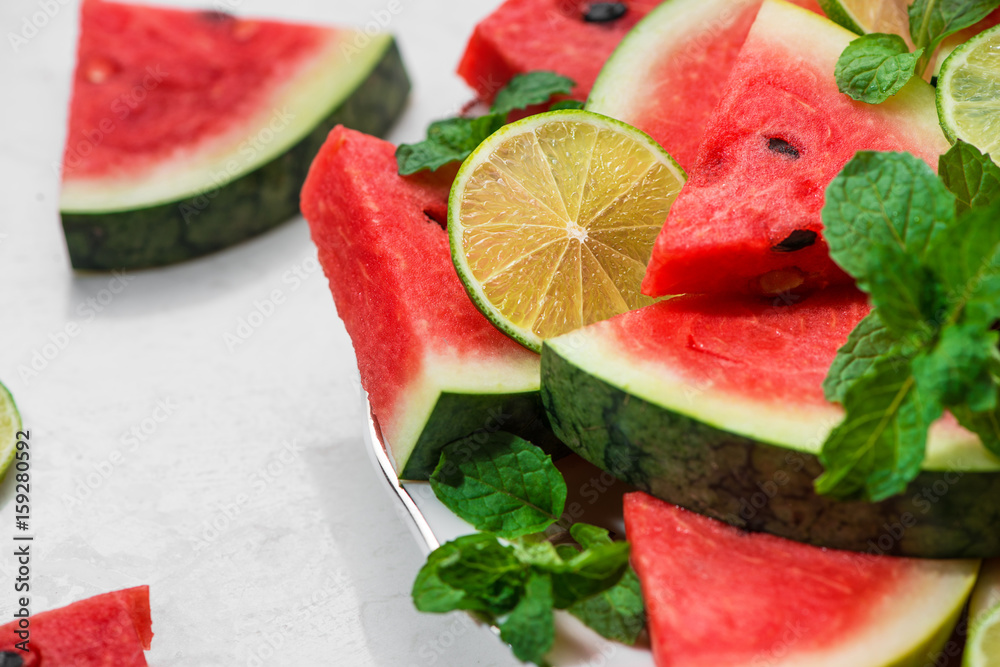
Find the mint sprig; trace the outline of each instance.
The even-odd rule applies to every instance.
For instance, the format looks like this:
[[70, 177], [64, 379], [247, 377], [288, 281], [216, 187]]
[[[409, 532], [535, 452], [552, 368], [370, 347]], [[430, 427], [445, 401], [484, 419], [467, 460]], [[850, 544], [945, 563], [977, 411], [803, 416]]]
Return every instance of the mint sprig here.
[[945, 38], [982, 20], [1000, 5], [1000, 0], [914, 0], [908, 9], [910, 37], [916, 49], [911, 53], [902, 36], [877, 33], [864, 35], [851, 42], [838, 59], [835, 74], [840, 91], [853, 99], [871, 104], [880, 104], [898, 92], [915, 76], [922, 77], [939, 45]]
[[[930, 425], [948, 409], [992, 451], [1000, 455], [1000, 355], [997, 332], [991, 328], [1000, 315], [1000, 205], [991, 175], [997, 167], [972, 148], [960, 143], [940, 160], [953, 173], [942, 182], [924, 162], [908, 154], [859, 152], [829, 185], [822, 215], [832, 258], [869, 294], [874, 311], [856, 327], [832, 364], [823, 388], [828, 399], [843, 403], [846, 416], [825, 441], [819, 458], [827, 470], [816, 482], [817, 491], [842, 499], [879, 501], [904, 491], [921, 470]], [[958, 197], [945, 186], [946, 181], [958, 191]]]
[[633, 644], [645, 626], [644, 606], [636, 577], [629, 565], [629, 543], [612, 541], [607, 530], [580, 522], [569, 526], [569, 535], [575, 543], [554, 544], [545, 532], [559, 522], [566, 500], [566, 484], [548, 455], [533, 445], [511, 434], [495, 433], [484, 444], [459, 441], [446, 447], [431, 478], [432, 489], [443, 503], [474, 526], [492, 531], [461, 537], [434, 550], [415, 580], [412, 593], [415, 605], [421, 611], [440, 613], [456, 610], [470, 610], [500, 628], [501, 635], [519, 659], [541, 664], [554, 641], [553, 609], [566, 609], [603, 636]]
[[[552, 72], [536, 71], [516, 76], [503, 88], [499, 91], [488, 114], [474, 118], [458, 117], [435, 122], [429, 126], [426, 139], [416, 144], [401, 144], [396, 151], [398, 170], [401, 175], [408, 175], [424, 170], [435, 171], [448, 164], [464, 161], [479, 144], [505, 124], [509, 113], [549, 102], [555, 96], [570, 93], [575, 84], [572, 80]], [[555, 103], [552, 108], [578, 108], [579, 103], [572, 100]]]

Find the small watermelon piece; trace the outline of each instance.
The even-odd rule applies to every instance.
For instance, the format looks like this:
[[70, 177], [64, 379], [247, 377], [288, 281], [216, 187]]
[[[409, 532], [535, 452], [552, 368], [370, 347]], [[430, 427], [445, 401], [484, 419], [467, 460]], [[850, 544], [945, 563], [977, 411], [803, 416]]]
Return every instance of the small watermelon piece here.
[[832, 262], [822, 235], [821, 210], [827, 185], [858, 150], [910, 151], [934, 167], [949, 145], [939, 126], [932, 87], [916, 79], [883, 105], [866, 105], [839, 93], [833, 74], [837, 58], [856, 35], [815, 14], [780, 0], [765, 0], [738, 58], [726, 91], [709, 126], [690, 179], [674, 205], [656, 242], [643, 284], [643, 292], [652, 296], [689, 293], [739, 292], [769, 294], [849, 282], [851, 278]]
[[632, 546], [632, 561], [642, 585], [655, 663], [659, 667], [802, 667], [923, 667], [946, 642], [975, 583], [979, 560], [935, 561], [872, 556], [814, 547], [763, 534], [747, 533], [639, 492], [624, 496], [625, 531]]
[[20, 657], [24, 667], [141, 667], [147, 666], [143, 651], [149, 650], [153, 636], [150, 609], [148, 585], [103, 594], [73, 603], [65, 607], [31, 615], [29, 629], [28, 653], [23, 652], [17, 645], [24, 639], [16, 634], [20, 629], [18, 619], [0, 628], [0, 652], [9, 652]]
[[485, 102], [491, 102], [499, 90], [516, 75], [537, 70], [553, 71], [570, 78], [577, 84], [571, 94], [574, 99], [585, 99], [601, 68], [620, 41], [643, 17], [659, 4], [662, 0], [628, 0], [618, 3], [625, 10], [605, 13], [611, 20], [596, 22], [587, 18], [596, 2], [590, 0], [508, 0], [475, 27], [457, 71]]
[[384, 442], [402, 479], [426, 479], [438, 462], [440, 449], [447, 443], [474, 433], [474, 438], [500, 429], [517, 433], [541, 445], [550, 435], [539, 398], [539, 357], [497, 330], [471, 303], [452, 263], [447, 233], [444, 228], [451, 178], [436, 173], [404, 178], [398, 175], [393, 145], [343, 127], [335, 129], [315, 160], [303, 190], [303, 207], [340, 315], [353, 342], [361, 376]]
[[821, 546], [896, 555], [945, 558], [1000, 556], [1000, 461], [950, 417], [932, 427], [922, 471], [904, 493], [878, 503], [842, 502], [815, 493], [813, 482], [824, 470], [816, 456], [830, 431], [844, 417], [840, 407], [826, 402], [821, 385], [839, 347], [870, 309], [863, 295], [850, 286], [823, 290], [790, 303], [733, 295], [679, 296], [546, 341], [542, 355], [542, 397], [556, 435], [576, 453], [619, 478], [658, 497], [739, 526]]
[[[666, 0], [641, 21], [622, 41], [601, 70], [586, 104], [588, 110], [624, 121], [644, 131], [661, 144], [686, 171], [693, 168], [710, 119], [722, 97], [729, 75], [761, 5], [761, 0]], [[816, 0], [794, 0], [798, 5], [821, 14]]]
[[61, 201], [62, 222], [73, 267], [83, 269], [137, 268], [172, 263], [220, 249], [271, 228], [299, 213], [299, 192], [312, 159], [332, 127], [340, 122], [378, 135], [387, 131], [403, 108], [410, 84], [392, 36], [373, 36], [351, 29], [243, 19], [214, 11], [187, 11], [87, 0], [82, 5], [80, 37], [64, 159]]

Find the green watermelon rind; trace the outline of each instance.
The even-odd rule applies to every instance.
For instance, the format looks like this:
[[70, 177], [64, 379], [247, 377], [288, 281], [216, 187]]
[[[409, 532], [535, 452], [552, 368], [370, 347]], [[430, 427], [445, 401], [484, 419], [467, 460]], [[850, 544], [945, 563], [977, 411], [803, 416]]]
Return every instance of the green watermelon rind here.
[[864, 35], [866, 32], [840, 3], [839, 0], [817, 0], [821, 8], [828, 18], [838, 24], [842, 27], [858, 35]]
[[[751, 531], [762, 531], [813, 545], [879, 554], [939, 558], [980, 558], [1000, 555], [1000, 467], [923, 471], [904, 493], [879, 503], [841, 502], [815, 493], [813, 482], [824, 470], [817, 457], [806, 448], [764, 441], [725, 430], [724, 418], [715, 427], [684, 413], [682, 402], [704, 400], [695, 393], [690, 396], [661, 396], [655, 401], [602, 379], [617, 374], [604, 360], [587, 364], [569, 359], [588, 347], [571, 334], [545, 343], [541, 361], [542, 400], [556, 436], [583, 458], [629, 483], [660, 498]], [[770, 420], [773, 415], [761, 414], [762, 427]]]
[[299, 195], [311, 162], [331, 130], [339, 124], [381, 137], [390, 129], [404, 109], [411, 84], [394, 38], [386, 37], [382, 50], [368, 74], [357, 87], [338, 96], [332, 108], [321, 121], [286, 151], [228, 182], [208, 185], [209, 189], [178, 200], [129, 210], [107, 211], [61, 211], [61, 217], [72, 266], [79, 270], [139, 269], [166, 265], [190, 259], [222, 249], [262, 233], [290, 219], [299, 213]]

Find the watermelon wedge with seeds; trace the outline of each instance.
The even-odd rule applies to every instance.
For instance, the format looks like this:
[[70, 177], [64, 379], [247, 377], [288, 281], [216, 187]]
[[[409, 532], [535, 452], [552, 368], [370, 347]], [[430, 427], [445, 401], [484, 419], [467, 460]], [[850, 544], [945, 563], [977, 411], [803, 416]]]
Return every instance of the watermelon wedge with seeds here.
[[334, 124], [343, 123], [377, 135], [386, 132], [403, 109], [410, 85], [392, 36], [369, 36], [358, 30], [238, 18], [216, 11], [188, 11], [91, 0], [85, 0], [81, 12], [81, 28], [65, 152], [60, 166], [63, 177], [60, 207], [70, 258], [75, 268], [104, 270], [164, 265], [211, 252], [248, 238], [293, 217], [299, 210], [299, 193], [310, 162]]
[[949, 637], [972, 590], [979, 567], [978, 560], [939, 561], [881, 557], [818, 548], [763, 534], [747, 533], [639, 492], [624, 496], [626, 533], [646, 604], [653, 653], [657, 667], [916, 667], [935, 663], [937, 653]]
[[820, 16], [780, 0], [765, 0], [733, 69], [726, 92], [710, 122], [691, 177], [672, 208], [655, 245], [643, 284], [643, 292], [651, 296], [696, 293], [736, 292], [770, 294], [851, 282], [849, 277], [829, 257], [820, 214], [827, 185], [858, 150], [909, 151], [936, 168], [938, 157], [950, 147], [938, 123], [933, 88], [916, 79], [883, 105], [866, 105], [839, 93], [833, 74], [836, 60], [855, 35]]
[[460, 62], [458, 72], [483, 101], [490, 102], [501, 88], [516, 75], [537, 70], [553, 71], [572, 79], [576, 84], [571, 96], [577, 99], [585, 99], [606, 60], [624, 36], [662, 0], [629, 0], [613, 4], [622, 7], [616, 11], [602, 12], [609, 20], [594, 22], [591, 8], [595, 3], [590, 0], [508, 0], [476, 26]]
[[27, 653], [18, 645], [24, 638], [16, 633], [24, 632], [19, 619], [0, 627], [0, 664], [7, 664], [3, 659], [9, 654], [20, 658], [24, 667], [147, 667], [144, 650], [149, 650], [153, 639], [148, 586], [141, 586], [93, 596], [61, 608], [30, 615], [27, 633]]
[[[761, 0], [666, 0], [641, 21], [622, 41], [601, 70], [586, 103], [588, 110], [624, 121], [644, 131], [661, 144], [682, 167], [690, 171], [693, 167], [709, 121], [724, 92], [729, 75], [761, 5]], [[822, 15], [816, 0], [793, 0], [796, 4]]]
[[852, 287], [837, 287], [786, 300], [729, 295], [679, 296], [546, 341], [542, 354], [542, 397], [555, 433], [570, 449], [622, 480], [663, 499], [738, 526], [821, 546], [881, 554], [940, 558], [1000, 556], [1000, 460], [949, 417], [934, 424], [921, 472], [904, 493], [877, 503], [839, 501], [816, 493], [813, 482], [824, 470], [817, 456], [830, 430], [843, 418], [843, 409], [826, 401], [821, 386], [838, 349], [870, 308], [864, 296]]
[[303, 207], [340, 316], [353, 342], [361, 376], [384, 442], [402, 479], [426, 479], [438, 463], [440, 448], [450, 442], [470, 435], [473, 443], [494, 430], [512, 431], [541, 445], [551, 438], [539, 398], [539, 357], [497, 330], [471, 303], [452, 263], [447, 233], [444, 228], [451, 178], [443, 174], [399, 177], [392, 144], [341, 127], [335, 129], [315, 160], [303, 190]]

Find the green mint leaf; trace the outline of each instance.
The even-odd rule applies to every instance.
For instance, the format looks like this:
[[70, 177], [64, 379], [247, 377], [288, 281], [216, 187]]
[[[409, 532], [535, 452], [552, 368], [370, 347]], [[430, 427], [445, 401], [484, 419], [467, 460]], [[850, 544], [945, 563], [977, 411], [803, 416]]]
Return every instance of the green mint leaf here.
[[498, 93], [491, 108], [491, 112], [506, 117], [511, 111], [525, 109], [530, 106], [546, 103], [554, 96], [560, 94], [569, 94], [575, 85], [571, 79], [548, 71], [535, 71], [516, 76]]
[[612, 542], [609, 531], [603, 528], [585, 523], [579, 522], [574, 524], [570, 528], [570, 533], [574, 540], [586, 549], [588, 548], [611, 544]]
[[843, 403], [846, 390], [873, 366], [880, 356], [890, 351], [898, 342], [898, 338], [892, 335], [881, 320], [877, 311], [873, 311], [860, 322], [852, 331], [846, 343], [839, 349], [823, 385], [825, 396], [831, 402]]
[[904, 491], [910, 481], [918, 475], [925, 453], [928, 427], [942, 414], [943, 407], [931, 397], [926, 397], [920, 392], [912, 375], [910, 362], [903, 358], [880, 359], [848, 389], [844, 398], [845, 420], [831, 432], [822, 449], [820, 459], [827, 471], [816, 481], [816, 491], [844, 500], [860, 499], [877, 502]]
[[434, 171], [450, 163], [463, 161], [483, 141], [504, 124], [504, 117], [494, 114], [474, 118], [456, 118], [435, 122], [428, 128], [428, 138], [416, 144], [401, 144], [396, 151], [396, 155], [398, 170], [401, 175], [409, 175], [425, 169]]
[[480, 530], [486, 530], [508, 539], [542, 531], [557, 520], [563, 512], [567, 493], [566, 484], [550, 457], [539, 448], [511, 434], [498, 432], [490, 435], [487, 441], [476, 447], [460, 441], [445, 448], [437, 466], [430, 478], [431, 486], [437, 498], [456, 514]]
[[615, 542], [589, 548], [566, 560], [562, 571], [552, 572], [552, 581], [556, 607], [562, 609], [567, 608], [580, 601], [604, 591], [618, 583], [628, 566], [630, 547], [628, 542]]
[[893, 335], [900, 337], [916, 335], [930, 337], [936, 328], [935, 323], [942, 300], [938, 292], [939, 286], [933, 274], [916, 256], [907, 253], [896, 245], [873, 246], [870, 250], [867, 288], [880, 319]]
[[922, 260], [934, 238], [941, 235], [955, 215], [955, 199], [928, 165], [909, 153], [884, 153], [861, 151], [849, 162], [826, 189], [826, 202], [822, 210], [825, 238], [829, 246], [831, 257], [867, 291], [871, 270], [879, 270], [870, 260], [872, 246], [893, 246]]
[[961, 425], [978, 436], [985, 447], [995, 455], [1000, 456], [1000, 411], [996, 408], [976, 413], [967, 406], [955, 406], [951, 411]]
[[943, 39], [958, 31], [971, 26], [983, 19], [1000, 5], [1000, 0], [913, 0], [908, 9], [911, 37], [915, 46], [924, 48], [928, 57], [932, 54]]
[[510, 614], [500, 626], [500, 638], [510, 645], [515, 656], [520, 660], [541, 665], [544, 661], [545, 654], [552, 648], [555, 638], [552, 585], [548, 577], [539, 573], [531, 576], [525, 587], [523, 596]]
[[549, 108], [550, 111], [561, 110], [574, 110], [583, 109], [585, 105], [583, 101], [575, 100], [563, 100], [553, 103]]
[[479, 533], [458, 538], [443, 545], [431, 553], [416, 579], [412, 591], [415, 606], [422, 612], [443, 613], [454, 610], [469, 610], [487, 614], [490, 618], [505, 614], [513, 608], [522, 594], [528, 569], [516, 559], [512, 548], [501, 545], [493, 534]]
[[922, 351], [912, 360], [913, 376], [922, 395], [937, 396], [943, 405], [947, 407], [965, 404], [979, 411], [992, 410], [995, 406], [996, 388], [990, 375], [988, 366], [995, 353], [998, 340], [997, 333], [976, 324], [958, 324], [944, 327], [937, 343], [932, 349]]
[[989, 156], [982, 153], [974, 146], [959, 139], [953, 147], [939, 159], [939, 174], [944, 183], [957, 199], [957, 212], [960, 216], [972, 209], [986, 207], [1000, 200], [1000, 169]]
[[596, 595], [581, 601], [569, 607], [568, 611], [589, 627], [607, 639], [633, 645], [645, 627], [646, 619], [645, 608], [638, 577], [630, 566], [616, 585]]
[[880, 104], [900, 91], [913, 76], [922, 50], [910, 54], [907, 44], [898, 34], [871, 33], [850, 42], [839, 58], [835, 68], [835, 75], [839, 90], [855, 100], [871, 104]]
[[[517, 539], [512, 541], [516, 556], [520, 562], [548, 571], [559, 571], [565, 567], [564, 559], [558, 548], [547, 539], [543, 533], [538, 533]], [[572, 551], [572, 556], [576, 556], [577, 551], [571, 547]]]
[[940, 238], [936, 239], [928, 254], [927, 263], [941, 281], [945, 300], [953, 306], [950, 320], [974, 324], [987, 329], [1000, 315], [1000, 223], [1000, 200], [987, 207], [974, 209], [961, 216], [956, 223], [952, 224]]

